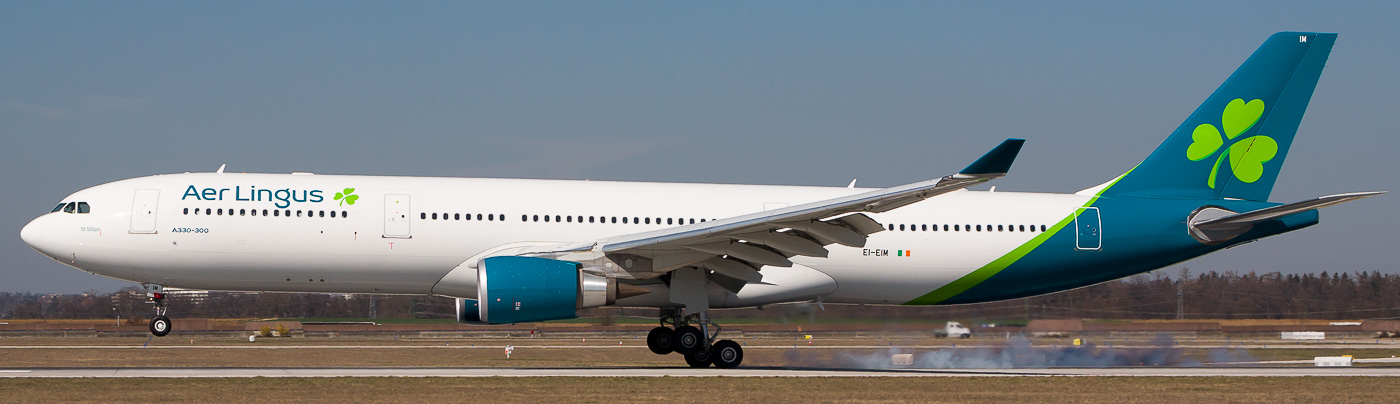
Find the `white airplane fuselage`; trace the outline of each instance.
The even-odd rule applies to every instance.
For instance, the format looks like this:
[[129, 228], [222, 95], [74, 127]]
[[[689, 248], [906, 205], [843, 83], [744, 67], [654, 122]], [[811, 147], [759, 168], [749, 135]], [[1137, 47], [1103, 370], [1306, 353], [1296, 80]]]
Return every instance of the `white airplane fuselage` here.
[[[869, 191], [857, 188], [546, 180], [392, 177], [286, 174], [185, 173], [129, 179], [88, 188], [62, 200], [89, 204], [90, 214], [55, 212], [37, 218], [22, 231], [24, 240], [44, 254], [70, 266], [106, 277], [182, 288], [216, 290], [344, 293], [433, 294], [435, 284], [456, 267], [497, 247], [522, 243], [570, 243], [730, 217]], [[833, 245], [827, 258], [794, 257], [794, 268], [764, 268], [765, 283], [750, 285], [756, 298], [746, 300], [744, 292], [729, 297], [717, 287], [710, 291], [715, 308], [821, 299], [832, 303], [900, 304], [911, 301], [988, 264], [1063, 220], [1092, 197], [1088, 195], [959, 191], [871, 217], [895, 230], [873, 234], [863, 249]], [[661, 293], [619, 301], [618, 305], [669, 306]], [[333, 198], [345, 188], [355, 188], [353, 205]], [[476, 297], [467, 293], [442, 293], [459, 299]], [[154, 210], [152, 215], [139, 214], [144, 203]]]

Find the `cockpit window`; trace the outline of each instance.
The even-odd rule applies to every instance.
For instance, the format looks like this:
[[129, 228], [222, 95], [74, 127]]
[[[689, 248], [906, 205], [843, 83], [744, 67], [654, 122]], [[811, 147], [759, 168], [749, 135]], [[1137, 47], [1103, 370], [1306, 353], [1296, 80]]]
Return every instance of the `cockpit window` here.
[[90, 205], [85, 202], [77, 202], [77, 213], [81, 214], [85, 214], [90, 213]]
[[63, 212], [68, 213], [74, 213], [74, 212], [76, 208], [76, 203], [74, 202], [70, 202], [64, 206], [63, 211]]
[[58, 212], [64, 208], [67, 204], [68, 203], [58, 203], [56, 207], [52, 209], [50, 213], [57, 212]]

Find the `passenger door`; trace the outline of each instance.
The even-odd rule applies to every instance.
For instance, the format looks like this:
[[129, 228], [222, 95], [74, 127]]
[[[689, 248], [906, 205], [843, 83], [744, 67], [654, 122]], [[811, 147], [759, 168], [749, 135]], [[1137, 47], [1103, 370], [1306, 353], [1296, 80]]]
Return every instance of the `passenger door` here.
[[131, 218], [129, 232], [133, 234], [153, 234], [157, 233], [156, 222], [156, 216], [158, 200], [160, 191], [156, 189], [143, 189], [135, 191], [131, 210]]
[[1087, 207], [1078, 209], [1075, 217], [1076, 239], [1077, 249], [1082, 250], [1100, 250], [1102, 241], [1101, 230], [1101, 220], [1098, 207]]
[[386, 194], [384, 197], [384, 238], [411, 238], [411, 199], [409, 194]]

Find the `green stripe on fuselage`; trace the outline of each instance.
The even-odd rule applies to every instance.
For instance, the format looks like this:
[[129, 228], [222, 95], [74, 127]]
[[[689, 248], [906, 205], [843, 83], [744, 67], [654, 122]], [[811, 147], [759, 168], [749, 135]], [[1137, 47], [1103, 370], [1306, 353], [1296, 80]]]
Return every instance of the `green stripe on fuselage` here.
[[1082, 208], [1091, 206], [1099, 199], [1102, 194], [1134, 170], [1128, 170], [1098, 192], [1085, 203], [1049, 229], [1031, 240], [1014, 249], [1010, 252], [982, 267], [929, 293], [904, 303], [904, 305], [932, 305], [937, 304], [968, 290], [993, 276], [1016, 262], [1048, 240], [1071, 223]]
[[1055, 224], [1052, 228], [990, 263], [976, 270], [925, 295], [905, 303], [905, 305], [929, 305], [936, 304], [953, 297], [979, 284], [1017, 261], [1054, 235], [1060, 230], [1072, 222], [1076, 215], [1072, 214]]

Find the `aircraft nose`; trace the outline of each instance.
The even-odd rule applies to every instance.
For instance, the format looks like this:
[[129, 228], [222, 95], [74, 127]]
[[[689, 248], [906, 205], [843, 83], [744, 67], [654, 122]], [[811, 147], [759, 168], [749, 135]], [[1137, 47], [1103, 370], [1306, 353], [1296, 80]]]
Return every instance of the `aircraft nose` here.
[[36, 223], [39, 219], [35, 219], [21, 228], [20, 237], [24, 243], [33, 247], [35, 243], [36, 235], [38, 231]]
[[52, 247], [52, 243], [48, 242], [45, 236], [44, 217], [40, 217], [31, 221], [22, 228], [20, 234], [22, 241], [36, 250], [46, 255], [52, 256], [49, 251], [48, 247]]

